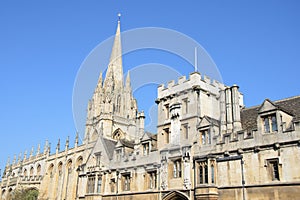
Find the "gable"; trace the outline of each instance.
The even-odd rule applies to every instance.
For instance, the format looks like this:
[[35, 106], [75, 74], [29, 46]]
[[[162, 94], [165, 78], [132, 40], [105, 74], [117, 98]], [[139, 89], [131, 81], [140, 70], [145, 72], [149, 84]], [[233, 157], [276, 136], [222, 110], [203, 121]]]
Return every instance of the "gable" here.
[[204, 116], [200, 122], [199, 124], [199, 128], [209, 126], [211, 125], [211, 123], [210, 119], [206, 116]]
[[276, 105], [272, 103], [269, 99], [266, 99], [260, 107], [258, 112], [260, 113], [272, 111], [278, 109]]

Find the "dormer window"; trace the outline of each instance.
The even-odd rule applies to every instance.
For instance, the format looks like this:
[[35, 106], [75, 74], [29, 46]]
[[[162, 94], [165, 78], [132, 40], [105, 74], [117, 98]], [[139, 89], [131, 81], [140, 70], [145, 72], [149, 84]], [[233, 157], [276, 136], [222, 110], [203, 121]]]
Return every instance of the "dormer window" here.
[[278, 131], [278, 127], [277, 122], [276, 114], [271, 114], [273, 115], [269, 115], [262, 117], [264, 126], [264, 132], [267, 133]]
[[201, 130], [200, 133], [200, 143], [204, 145], [207, 144], [211, 144], [211, 142], [210, 129], [204, 129], [206, 130]]
[[120, 148], [115, 150], [116, 154], [116, 161], [120, 161], [122, 156], [122, 149]]
[[149, 155], [150, 150], [149, 147], [149, 142], [145, 143], [143, 145], [143, 154], [144, 156]]

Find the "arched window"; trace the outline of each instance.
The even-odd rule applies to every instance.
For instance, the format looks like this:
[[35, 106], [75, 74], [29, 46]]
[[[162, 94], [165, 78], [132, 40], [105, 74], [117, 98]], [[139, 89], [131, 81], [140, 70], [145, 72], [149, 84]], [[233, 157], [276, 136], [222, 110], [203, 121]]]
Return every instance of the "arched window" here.
[[62, 174], [62, 165], [63, 165], [61, 161], [58, 165], [58, 175], [61, 176]]
[[48, 169], [48, 173], [52, 179], [53, 173], [54, 165], [55, 164], [51, 163]]
[[32, 166], [30, 169], [30, 176], [33, 176], [34, 174], [34, 168]]
[[72, 159], [68, 160], [67, 167], [68, 173], [71, 173], [72, 169], [72, 160], [70, 160]]
[[23, 174], [24, 177], [28, 176], [27, 169], [24, 169]]
[[37, 176], [40, 176], [41, 174], [41, 166], [42, 165], [38, 164], [37, 169]]

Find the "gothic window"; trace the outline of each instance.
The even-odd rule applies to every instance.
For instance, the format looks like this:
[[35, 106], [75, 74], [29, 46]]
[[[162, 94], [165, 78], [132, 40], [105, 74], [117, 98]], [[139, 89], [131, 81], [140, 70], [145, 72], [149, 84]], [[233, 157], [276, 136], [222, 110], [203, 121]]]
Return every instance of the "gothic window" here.
[[97, 193], [101, 193], [102, 180], [102, 176], [98, 176], [97, 187]]
[[30, 169], [30, 176], [33, 176], [34, 172], [34, 168], [32, 166]]
[[122, 174], [123, 191], [130, 191], [130, 174], [124, 174], [123, 176]]
[[278, 180], [278, 181], [280, 180], [279, 169], [279, 164], [278, 159], [270, 159], [272, 160], [268, 160], [268, 168], [270, 176], [273, 181]]
[[183, 137], [186, 139], [188, 139], [188, 124], [184, 124], [182, 128], [183, 130]]
[[37, 176], [40, 176], [41, 174], [41, 167], [40, 163], [37, 167]]
[[157, 186], [157, 175], [156, 171], [150, 171], [152, 172], [148, 172], [148, 177], [149, 177], [148, 181], [149, 180], [148, 184], [148, 188], [151, 189], [155, 189]]
[[276, 114], [271, 114], [273, 115], [270, 115], [262, 117], [264, 126], [264, 132], [267, 133], [278, 131], [277, 121]]
[[87, 188], [87, 193], [89, 194], [94, 193], [95, 181], [95, 176], [90, 176], [88, 177]]
[[211, 144], [211, 138], [210, 129], [208, 129], [200, 131], [200, 143], [204, 145], [207, 144]]
[[149, 142], [145, 143], [143, 145], [143, 154], [144, 156], [149, 155], [150, 150], [149, 147]]
[[198, 169], [199, 177], [198, 175], [199, 179], [199, 184], [207, 184], [208, 182], [208, 168], [206, 160], [205, 162], [200, 162], [199, 165], [199, 171]]
[[25, 177], [29, 174], [27, 174], [27, 169], [24, 169], [23, 174], [24, 178]]
[[181, 160], [177, 160], [173, 162], [173, 178], [180, 178], [182, 175], [182, 171]]
[[211, 183], [214, 184], [215, 184], [215, 163], [216, 162], [212, 161], [211, 166]]
[[61, 176], [62, 176], [62, 162], [60, 162], [58, 166], [58, 175]]
[[53, 179], [53, 172], [54, 166], [55, 165], [51, 164], [48, 169], [48, 173], [51, 179], [52, 177]]

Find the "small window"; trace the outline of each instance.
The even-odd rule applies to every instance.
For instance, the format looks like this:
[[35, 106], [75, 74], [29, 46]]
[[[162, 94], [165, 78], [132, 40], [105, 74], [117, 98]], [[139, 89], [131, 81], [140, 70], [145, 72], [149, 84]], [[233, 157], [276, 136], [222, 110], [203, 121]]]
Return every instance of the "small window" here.
[[182, 128], [183, 130], [183, 137], [186, 139], [188, 139], [188, 124], [184, 124]]
[[115, 150], [116, 154], [116, 161], [120, 161], [122, 157], [122, 149], [120, 148]]
[[100, 152], [96, 154], [95, 153], [96, 159], [96, 165], [99, 166], [100, 166], [101, 162], [101, 152]]
[[87, 188], [87, 193], [89, 194], [94, 193], [95, 181], [95, 176], [90, 176], [88, 177]]
[[98, 176], [97, 189], [97, 193], [101, 193], [102, 180], [102, 176]]
[[199, 184], [207, 184], [208, 182], [208, 169], [207, 162], [200, 162], [199, 165]]
[[200, 131], [200, 141], [201, 139], [200, 143], [204, 145], [207, 144], [211, 144], [211, 138], [210, 131], [211, 130], [208, 129]]
[[180, 178], [182, 176], [182, 172], [181, 169], [182, 171], [181, 166], [181, 160], [177, 160], [173, 162], [173, 178]]
[[165, 128], [163, 131], [163, 134], [165, 138], [165, 143], [168, 144], [170, 140], [169, 137], [170, 137], [169, 132], [169, 128]]
[[143, 154], [144, 156], [149, 155], [149, 150], [150, 152], [149, 146], [149, 142], [145, 143], [143, 145]]
[[165, 115], [166, 119], [169, 119], [169, 104], [166, 104], [165, 107]]
[[212, 163], [211, 168], [211, 183], [214, 184], [215, 182], [215, 172], [214, 169], [215, 171], [214, 166]]
[[187, 98], [183, 99], [182, 107], [183, 105], [182, 110], [182, 114], [188, 114], [189, 109], [188, 108], [188, 98]]
[[265, 116], [261, 119], [263, 119], [264, 128], [264, 132], [267, 133], [278, 131], [277, 120], [276, 115], [274, 114], [272, 115]]
[[123, 178], [123, 191], [130, 191], [130, 174], [124, 174], [122, 178]]
[[149, 182], [148, 188], [151, 189], [155, 189], [157, 186], [157, 175], [156, 171], [151, 171], [153, 172], [148, 172]]
[[273, 160], [268, 160], [268, 168], [270, 176], [273, 181], [278, 180], [278, 181], [280, 180], [279, 171], [279, 164], [278, 159], [271, 159]]
[[114, 193], [115, 191], [116, 183], [114, 178], [110, 180], [110, 184], [111, 192]]

